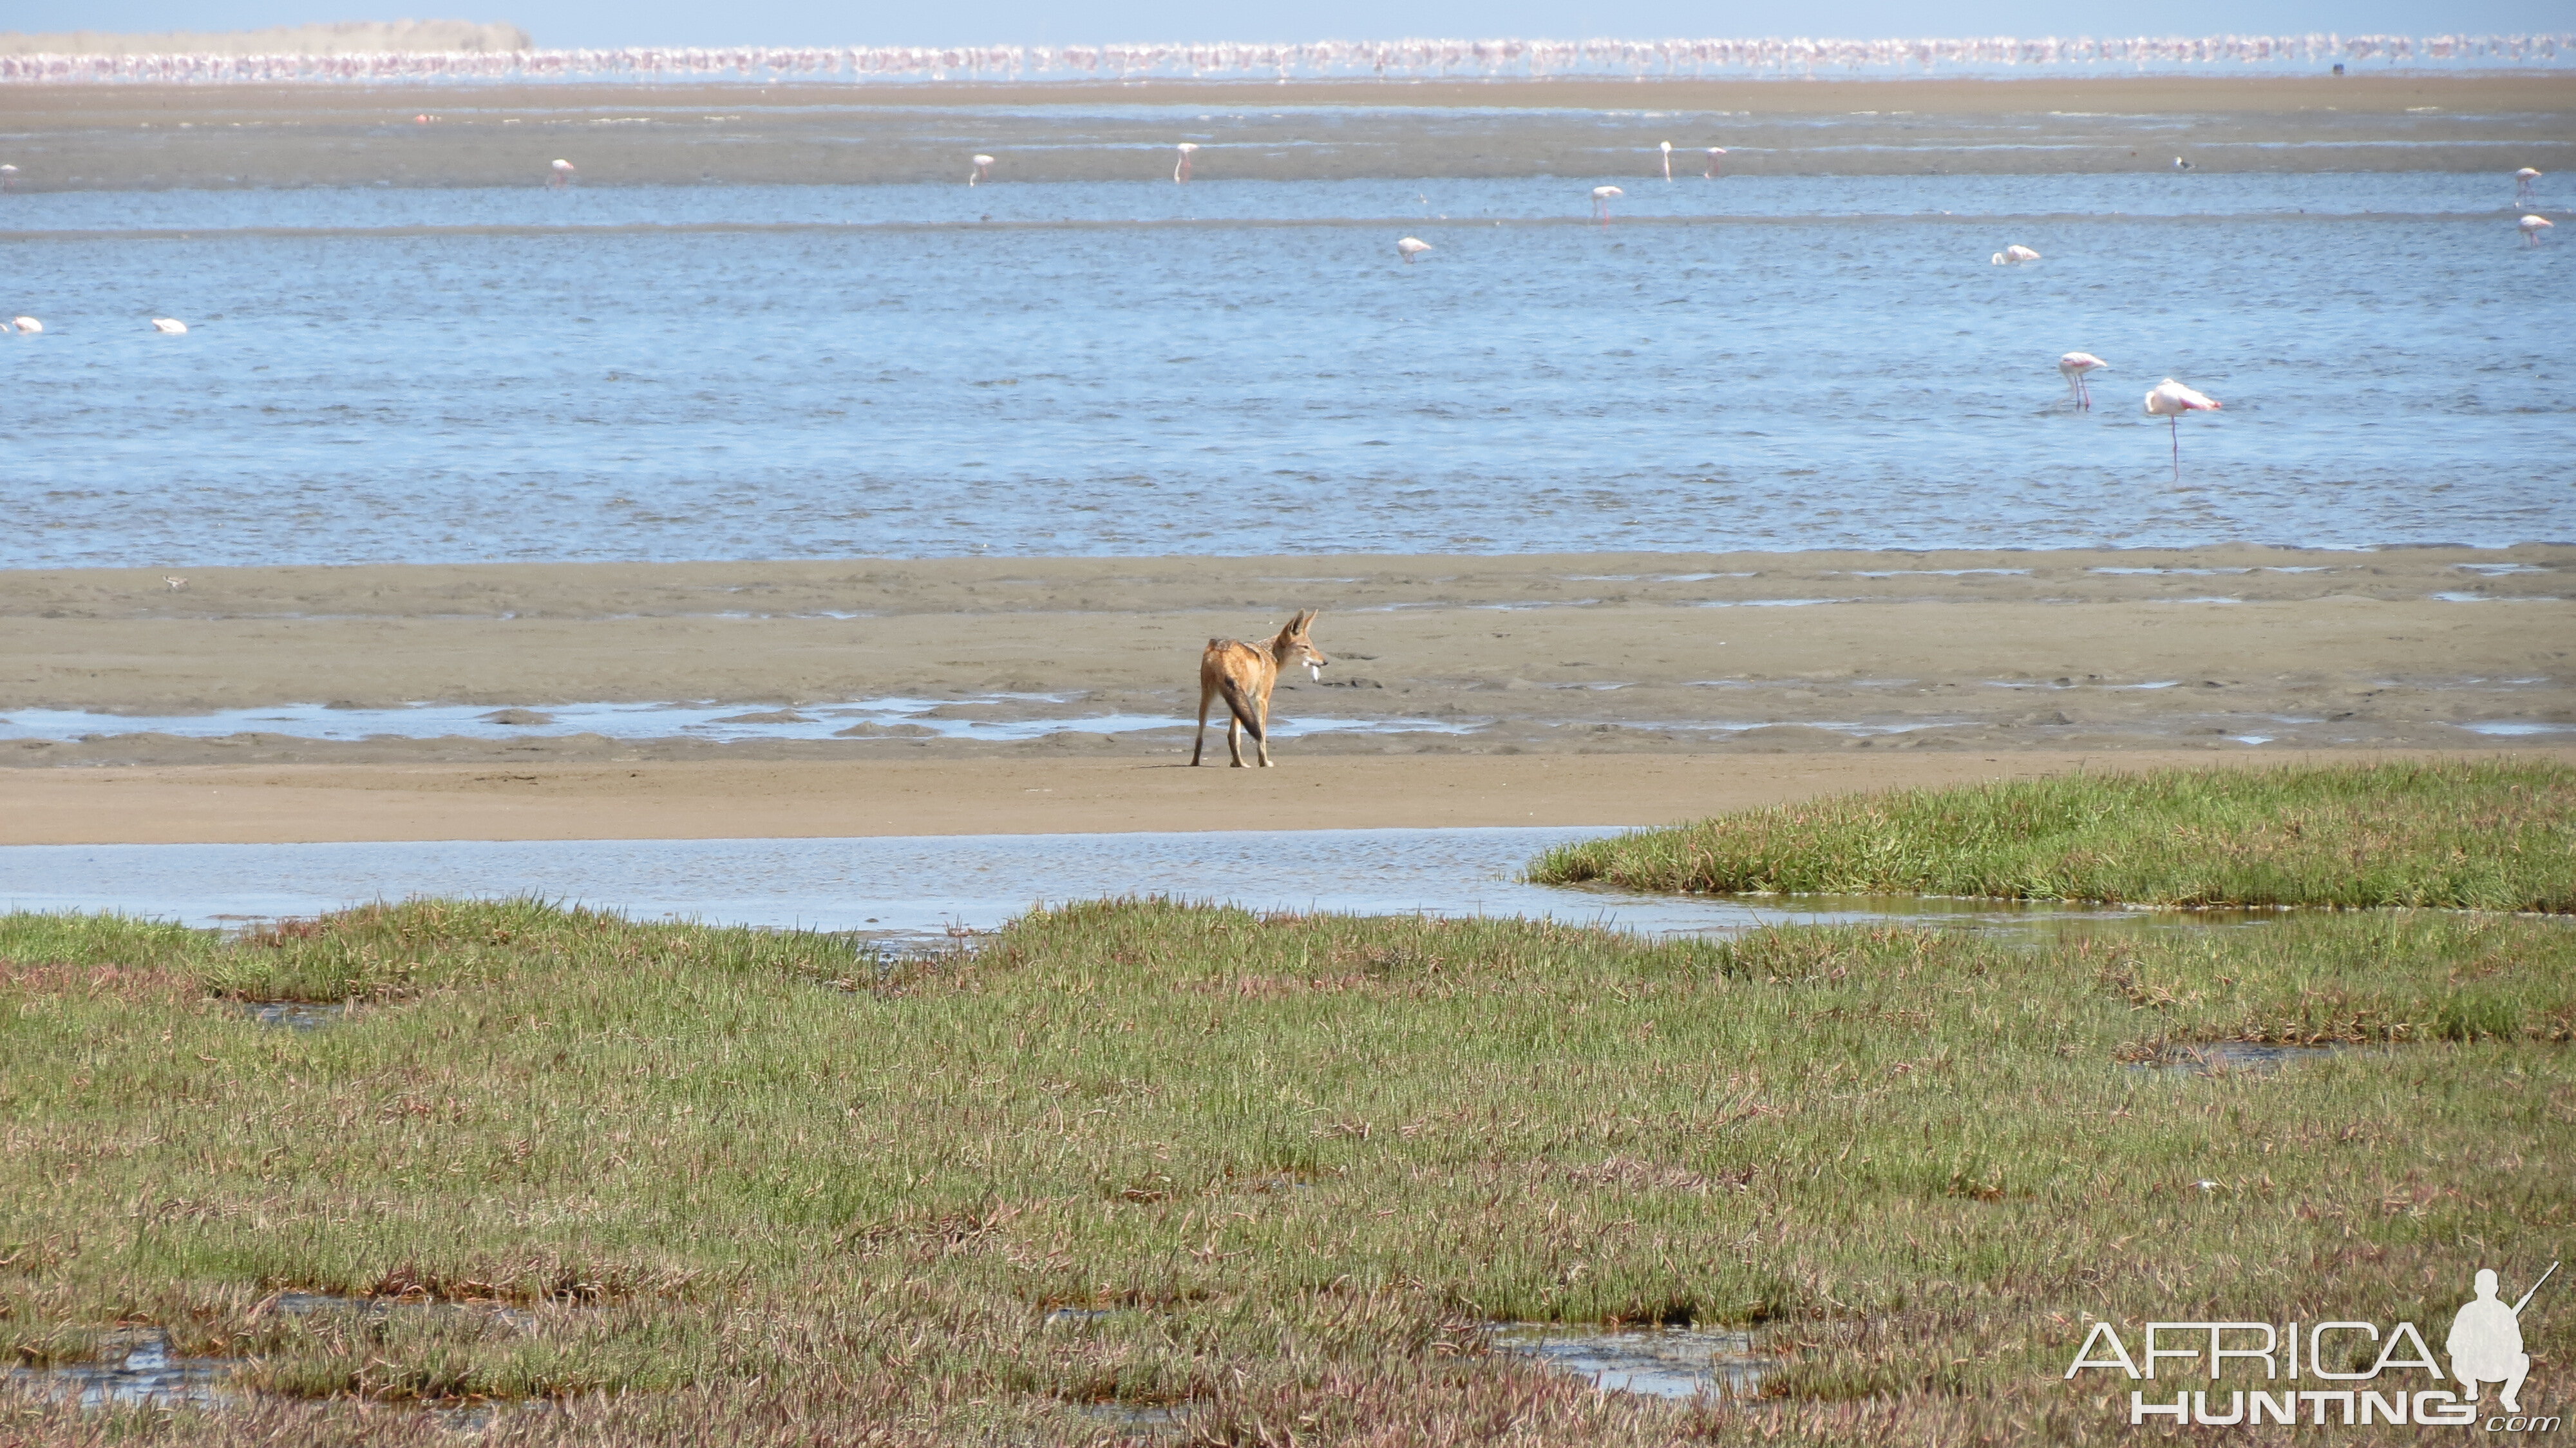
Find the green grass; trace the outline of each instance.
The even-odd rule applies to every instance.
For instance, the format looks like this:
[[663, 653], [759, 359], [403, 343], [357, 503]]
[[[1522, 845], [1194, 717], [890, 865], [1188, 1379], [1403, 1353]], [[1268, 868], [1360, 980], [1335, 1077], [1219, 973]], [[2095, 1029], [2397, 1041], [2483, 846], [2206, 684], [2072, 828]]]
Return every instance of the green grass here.
[[2576, 912], [2576, 769], [2548, 762], [2504, 761], [2110, 774], [1824, 798], [1558, 848], [1534, 863], [1529, 877], [1543, 884], [1599, 882], [1639, 891], [1962, 896], [2194, 906], [2428, 907], [2504, 911]]
[[[1669, 945], [1543, 923], [1287, 917], [1136, 902], [1037, 912], [961, 956], [889, 963], [837, 937], [641, 924], [529, 904], [421, 903], [244, 941], [112, 920], [0, 916], [0, 1343], [30, 1364], [96, 1355], [119, 1327], [161, 1326], [184, 1351], [247, 1357], [248, 1407], [217, 1414], [94, 1415], [0, 1395], [0, 1441], [442, 1442], [407, 1404], [487, 1397], [567, 1405], [503, 1421], [494, 1442], [1101, 1442], [1134, 1430], [1097, 1406], [1174, 1407], [1202, 1443], [1649, 1444], [1683, 1441], [2125, 1441], [2125, 1390], [2062, 1383], [2083, 1317], [2445, 1321], [2474, 1265], [2546, 1263], [2575, 1228], [2576, 934], [2555, 921], [2420, 912], [2295, 916], [2224, 929], [2149, 927], [2043, 941], [1897, 928], [1794, 930]], [[1695, 1408], [1606, 1396], [1486, 1347], [1482, 1325], [1508, 1319], [1746, 1325], [1783, 1365], [1761, 1401]], [[2227, 1039], [2368, 1043], [2263, 1076], [2139, 1069], [2183, 1043]], [[240, 997], [355, 1000], [340, 1024], [294, 1033], [247, 1021]], [[288, 1288], [422, 1304], [292, 1315], [262, 1304]], [[2576, 1361], [2576, 1312], [2526, 1321], [2544, 1364]], [[1108, 1315], [1049, 1325], [1061, 1304]]]

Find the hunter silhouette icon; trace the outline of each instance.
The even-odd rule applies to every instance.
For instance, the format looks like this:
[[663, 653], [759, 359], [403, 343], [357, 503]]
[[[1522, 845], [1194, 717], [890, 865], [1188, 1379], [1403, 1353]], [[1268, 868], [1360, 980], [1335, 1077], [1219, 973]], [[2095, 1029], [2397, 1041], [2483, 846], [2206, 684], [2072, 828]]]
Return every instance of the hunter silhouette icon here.
[[2521, 1411], [2517, 1396], [2531, 1367], [2519, 1327], [2519, 1313], [2560, 1265], [2555, 1262], [2520, 1300], [2508, 1307], [2498, 1299], [2498, 1273], [2482, 1268], [2474, 1275], [2475, 1298], [2460, 1308], [2445, 1341], [2455, 1377], [2461, 1381], [2467, 1401], [2475, 1403], [2481, 1382], [2501, 1383], [2500, 1404], [2509, 1414]]

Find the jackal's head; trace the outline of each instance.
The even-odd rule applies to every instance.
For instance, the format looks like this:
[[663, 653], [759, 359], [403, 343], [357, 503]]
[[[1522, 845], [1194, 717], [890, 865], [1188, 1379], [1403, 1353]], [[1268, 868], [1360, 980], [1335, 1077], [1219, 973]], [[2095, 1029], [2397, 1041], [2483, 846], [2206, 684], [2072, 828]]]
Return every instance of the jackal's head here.
[[1320, 681], [1320, 669], [1331, 661], [1313, 645], [1309, 636], [1311, 627], [1318, 614], [1316, 610], [1302, 610], [1295, 614], [1274, 640], [1271, 651], [1282, 670], [1300, 662], [1308, 668], [1312, 677]]

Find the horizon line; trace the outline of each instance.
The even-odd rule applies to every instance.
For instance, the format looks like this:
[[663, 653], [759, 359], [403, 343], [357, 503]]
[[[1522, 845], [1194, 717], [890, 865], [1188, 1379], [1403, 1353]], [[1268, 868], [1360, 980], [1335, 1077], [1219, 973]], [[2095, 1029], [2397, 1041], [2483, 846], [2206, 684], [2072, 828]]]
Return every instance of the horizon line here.
[[2576, 32], [2412, 36], [2311, 32], [2294, 35], [2043, 37], [1540, 39], [1513, 38], [1273, 43], [1224, 41], [930, 46], [622, 46], [497, 50], [240, 53], [216, 52], [26, 52], [0, 55], [0, 83], [609, 80], [812, 78], [846, 83], [1228, 80], [1264, 81], [1806, 78], [1828, 70], [1856, 76], [1989, 78], [2030, 69], [2186, 76], [2220, 70], [2239, 75], [2325, 74], [2366, 66], [2378, 74], [2576, 68]]

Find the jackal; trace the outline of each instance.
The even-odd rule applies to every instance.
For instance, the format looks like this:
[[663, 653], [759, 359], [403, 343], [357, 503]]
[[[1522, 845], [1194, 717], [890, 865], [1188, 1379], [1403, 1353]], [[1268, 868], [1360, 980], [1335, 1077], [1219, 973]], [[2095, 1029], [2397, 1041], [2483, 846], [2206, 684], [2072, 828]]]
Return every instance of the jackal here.
[[1200, 765], [1210, 701], [1221, 694], [1229, 712], [1227, 740], [1233, 767], [1245, 767], [1240, 741], [1241, 732], [1248, 731], [1256, 744], [1260, 767], [1271, 767], [1266, 726], [1269, 701], [1281, 668], [1302, 661], [1317, 680], [1329, 659], [1313, 646], [1307, 635], [1318, 611], [1299, 611], [1273, 639], [1257, 645], [1228, 639], [1210, 639], [1203, 652], [1200, 670], [1201, 693], [1197, 741], [1193, 748], [1192, 766]]

